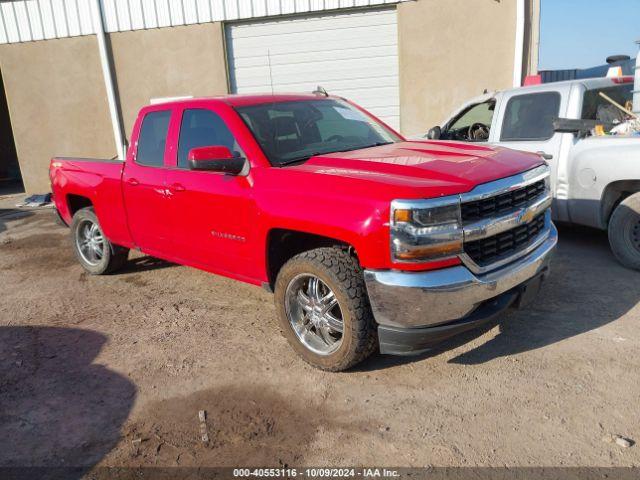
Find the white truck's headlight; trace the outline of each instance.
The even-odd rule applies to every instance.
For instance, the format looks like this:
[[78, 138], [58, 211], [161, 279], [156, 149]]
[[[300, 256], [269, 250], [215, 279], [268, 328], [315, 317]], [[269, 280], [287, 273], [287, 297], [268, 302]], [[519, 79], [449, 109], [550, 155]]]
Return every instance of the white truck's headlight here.
[[392, 260], [398, 262], [421, 262], [444, 259], [454, 257], [462, 252], [463, 244], [463, 232], [461, 224], [460, 201], [459, 195], [441, 198], [424, 200], [394, 200], [391, 204], [391, 219], [390, 223]]

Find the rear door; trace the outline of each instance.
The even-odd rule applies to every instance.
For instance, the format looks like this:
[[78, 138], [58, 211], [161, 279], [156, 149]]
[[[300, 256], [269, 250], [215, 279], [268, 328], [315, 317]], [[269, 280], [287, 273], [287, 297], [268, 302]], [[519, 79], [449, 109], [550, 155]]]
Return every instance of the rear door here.
[[174, 254], [184, 262], [204, 269], [226, 273], [239, 278], [251, 278], [257, 275], [258, 262], [253, 261], [253, 256], [264, 252], [254, 252], [251, 246], [255, 231], [253, 227], [256, 221], [252, 190], [251, 174], [234, 176], [216, 172], [190, 170], [187, 163], [187, 157], [190, 150], [197, 147], [212, 146], [225, 146], [236, 156], [245, 157], [245, 153], [223, 117], [229, 112], [221, 111], [219, 106], [207, 104], [199, 108], [182, 107], [176, 111], [176, 117], [172, 132], [172, 142], [179, 146], [172, 156], [172, 167], [167, 172], [167, 190], [170, 209], [170, 228]]
[[146, 253], [163, 256], [169, 253], [167, 242], [169, 229], [167, 214], [166, 177], [165, 157], [168, 153], [167, 137], [172, 111], [166, 108], [148, 110], [136, 127], [138, 134], [123, 174], [123, 189], [129, 229], [136, 245]]

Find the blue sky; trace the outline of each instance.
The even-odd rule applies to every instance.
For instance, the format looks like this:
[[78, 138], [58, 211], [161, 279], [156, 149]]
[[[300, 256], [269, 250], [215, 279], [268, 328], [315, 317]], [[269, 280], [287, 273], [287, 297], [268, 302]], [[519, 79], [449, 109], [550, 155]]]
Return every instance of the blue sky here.
[[639, 48], [634, 42], [640, 39], [640, 0], [541, 0], [540, 56], [539, 65], [540, 70], [580, 68], [590, 67], [604, 64], [607, 56], [615, 54], [625, 54], [635, 57]]

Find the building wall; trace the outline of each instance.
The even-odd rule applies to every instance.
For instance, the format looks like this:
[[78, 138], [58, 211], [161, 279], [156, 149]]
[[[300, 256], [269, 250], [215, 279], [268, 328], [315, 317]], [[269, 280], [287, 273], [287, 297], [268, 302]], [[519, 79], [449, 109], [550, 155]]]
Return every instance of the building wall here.
[[475, 96], [482, 94], [484, 89], [492, 90], [510, 88], [513, 80], [514, 50], [516, 23], [516, 0], [419, 0], [398, 5], [401, 129], [404, 134], [409, 135], [426, 132], [431, 127], [438, 124], [461, 103]]
[[109, 115], [105, 89], [95, 35], [38, 42], [0, 45], [0, 62], [18, 157], [26, 191], [30, 193], [44, 193], [49, 191], [48, 166], [50, 158], [57, 155], [112, 157], [116, 152]]
[[[116, 153], [97, 44], [95, 35], [45, 41], [0, 45], [0, 67], [3, 74], [16, 147], [26, 193], [48, 192], [50, 188], [47, 171], [50, 158], [56, 155], [112, 158]], [[181, 95], [205, 96], [228, 93], [222, 24], [218, 22], [196, 25], [113, 33], [109, 35], [125, 133], [128, 138], [139, 108], [148, 104], [151, 98]]]
[[[444, 118], [460, 103], [489, 89], [509, 88], [512, 84], [516, 11], [516, 0], [415, 0], [398, 4], [398, 16], [401, 131], [408, 135], [425, 132]], [[116, 153], [96, 39], [92, 34], [78, 37], [0, 45], [0, 66], [4, 80], [18, 156], [27, 193], [49, 191], [47, 169], [50, 157], [55, 155], [113, 157]], [[112, 54], [125, 136], [129, 135], [138, 109], [152, 98], [181, 95], [215, 95], [227, 93], [228, 86], [223, 23], [218, 22], [110, 33], [108, 37]], [[537, 42], [537, 31], [531, 30], [526, 36], [529, 43]], [[537, 25], [536, 8], [530, 8], [532, 25]], [[534, 61], [524, 62], [525, 69], [530, 70]], [[535, 5], [540, 0], [528, 0], [528, 5]]]
[[523, 79], [527, 75], [534, 75], [538, 73], [539, 55], [540, 31], [540, 22], [541, 0], [529, 0], [527, 3], [527, 19], [525, 33], [525, 57]]
[[151, 98], [188, 95], [199, 96], [219, 95], [228, 93], [223, 28], [221, 22], [150, 30], [141, 30], [109, 34], [125, 132], [128, 139], [140, 106], [148, 104]]

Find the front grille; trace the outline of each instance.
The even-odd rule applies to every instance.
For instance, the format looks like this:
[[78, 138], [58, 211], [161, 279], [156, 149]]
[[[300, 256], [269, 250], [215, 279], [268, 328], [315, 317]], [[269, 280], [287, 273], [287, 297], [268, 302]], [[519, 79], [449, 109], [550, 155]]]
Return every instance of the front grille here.
[[545, 228], [545, 213], [542, 213], [527, 224], [512, 229], [490, 237], [470, 242], [464, 244], [464, 251], [478, 266], [484, 267], [502, 259], [516, 254], [521, 250], [530, 245], [535, 238]]
[[545, 179], [516, 190], [484, 199], [461, 204], [461, 217], [464, 222], [469, 222], [481, 220], [494, 217], [499, 214], [507, 212], [524, 206], [542, 194], [545, 190]]

